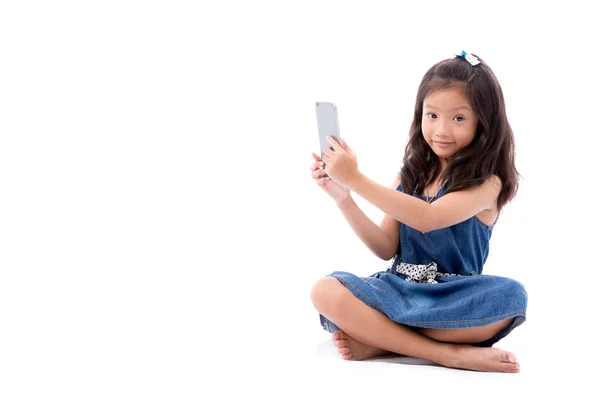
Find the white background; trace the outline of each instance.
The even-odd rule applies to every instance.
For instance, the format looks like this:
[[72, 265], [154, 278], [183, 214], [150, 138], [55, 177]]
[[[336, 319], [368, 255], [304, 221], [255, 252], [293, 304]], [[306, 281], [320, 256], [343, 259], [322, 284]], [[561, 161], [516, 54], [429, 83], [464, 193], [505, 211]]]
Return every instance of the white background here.
[[[582, 2], [410, 2], [215, 2], [151, 1], [55, 2], [5, 1], [0, 8], [0, 399], [208, 398], [244, 397], [297, 398], [412, 396], [439, 398], [528, 398], [535, 394], [593, 398], [598, 354], [596, 340], [598, 249], [597, 179], [596, 166], [599, 145], [597, 43], [600, 33], [593, 11]], [[338, 106], [342, 135], [357, 154], [361, 172], [388, 186], [400, 167], [419, 82], [429, 66], [463, 49], [478, 54], [493, 68], [504, 90], [508, 116], [515, 134], [521, 188], [515, 200], [507, 206], [494, 231], [485, 273], [512, 277], [523, 283], [529, 292], [528, 321], [496, 346], [515, 352], [523, 369], [519, 375], [491, 374], [447, 369], [404, 357], [385, 362], [344, 362], [336, 353], [309, 300], [310, 288], [320, 277], [338, 269], [365, 276], [388, 267], [356, 238], [334, 204], [310, 178], [311, 152], [318, 150], [314, 101], [334, 101]], [[381, 211], [357, 197], [358, 205], [378, 223]]]

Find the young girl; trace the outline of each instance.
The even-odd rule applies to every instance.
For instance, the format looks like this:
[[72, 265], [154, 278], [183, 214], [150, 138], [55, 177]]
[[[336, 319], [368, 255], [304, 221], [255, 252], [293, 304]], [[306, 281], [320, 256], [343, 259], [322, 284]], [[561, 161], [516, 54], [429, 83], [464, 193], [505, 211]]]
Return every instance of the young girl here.
[[[492, 231], [502, 207], [515, 196], [518, 185], [518, 174], [515, 167], [513, 134], [506, 115], [502, 90], [494, 74], [485, 62], [472, 54], [463, 52], [460, 56], [439, 62], [427, 71], [419, 87], [412, 124], [401, 170], [391, 188], [380, 185], [358, 171], [356, 155], [342, 138], [341, 144], [329, 137], [332, 148], [324, 147], [322, 159], [313, 152], [312, 178], [334, 199], [353, 230], [371, 251], [380, 258], [394, 261], [386, 271], [362, 278], [347, 272], [335, 272], [317, 282], [311, 293], [312, 302], [319, 312], [323, 328], [330, 333], [340, 353], [345, 360], [363, 360], [391, 352], [430, 360], [444, 366], [483, 371], [519, 372], [520, 367], [513, 353], [490, 347], [526, 320], [527, 294], [520, 282], [507, 278], [482, 274]], [[379, 226], [370, 220], [358, 207], [351, 196], [352, 191], [386, 213]]]

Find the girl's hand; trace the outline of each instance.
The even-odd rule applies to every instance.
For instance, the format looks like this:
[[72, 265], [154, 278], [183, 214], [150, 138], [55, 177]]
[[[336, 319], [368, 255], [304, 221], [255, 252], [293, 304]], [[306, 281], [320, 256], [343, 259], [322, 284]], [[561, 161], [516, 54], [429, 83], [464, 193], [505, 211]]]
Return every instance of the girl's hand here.
[[348, 198], [350, 191], [327, 177], [324, 168], [323, 170], [324, 164], [321, 158], [313, 152], [312, 155], [315, 161], [311, 165], [311, 176], [322, 189], [333, 198], [338, 205]]
[[324, 147], [322, 160], [325, 164], [325, 171], [330, 178], [345, 188], [350, 188], [353, 180], [359, 176], [358, 163], [356, 155], [347, 144], [344, 139], [341, 139], [341, 143], [339, 143], [333, 138], [329, 136], [325, 139], [333, 145], [333, 150], [328, 147]]

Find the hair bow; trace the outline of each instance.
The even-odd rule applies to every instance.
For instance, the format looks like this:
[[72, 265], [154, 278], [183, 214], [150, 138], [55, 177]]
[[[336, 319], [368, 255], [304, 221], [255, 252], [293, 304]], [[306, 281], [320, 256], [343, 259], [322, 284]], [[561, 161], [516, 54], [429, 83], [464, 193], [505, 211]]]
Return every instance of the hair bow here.
[[464, 51], [464, 50], [459, 54], [455, 54], [455, 59], [456, 57], [456, 56], [463, 57], [473, 66], [480, 64], [480, 62], [477, 57], [476, 57], [470, 53]]

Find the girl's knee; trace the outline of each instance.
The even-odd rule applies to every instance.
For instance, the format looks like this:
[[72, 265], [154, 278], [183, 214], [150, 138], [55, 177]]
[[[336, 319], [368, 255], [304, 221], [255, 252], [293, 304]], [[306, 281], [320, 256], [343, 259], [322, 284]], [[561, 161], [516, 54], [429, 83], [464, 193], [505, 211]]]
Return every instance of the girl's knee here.
[[322, 313], [329, 314], [341, 305], [344, 293], [347, 289], [335, 278], [327, 276], [320, 279], [313, 287], [311, 293], [311, 299], [316, 309]]

